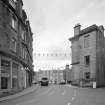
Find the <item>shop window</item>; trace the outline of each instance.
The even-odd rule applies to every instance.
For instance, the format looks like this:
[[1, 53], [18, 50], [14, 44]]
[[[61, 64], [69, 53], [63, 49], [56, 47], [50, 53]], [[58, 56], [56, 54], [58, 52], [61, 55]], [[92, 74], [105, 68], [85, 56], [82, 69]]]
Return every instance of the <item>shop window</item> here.
[[1, 60], [1, 66], [10, 67], [10, 62], [5, 60]]
[[12, 70], [13, 77], [14, 75], [17, 76], [18, 72], [18, 64], [17, 64], [13, 62], [12, 66], [13, 72]]
[[18, 82], [17, 78], [13, 78], [12, 81], [12, 88], [18, 88]]
[[10, 62], [5, 60], [1, 60], [1, 73], [10, 73]]

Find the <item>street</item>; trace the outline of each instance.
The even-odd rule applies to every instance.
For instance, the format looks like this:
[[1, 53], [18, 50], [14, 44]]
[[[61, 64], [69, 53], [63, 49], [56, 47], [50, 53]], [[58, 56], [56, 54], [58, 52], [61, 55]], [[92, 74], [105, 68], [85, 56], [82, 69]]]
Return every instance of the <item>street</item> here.
[[86, 88], [81, 88], [75, 87], [68, 85], [51, 85], [47, 87], [45, 86], [41, 87], [40, 86], [38, 90], [28, 94], [24, 96], [19, 97], [14, 99], [0, 102], [0, 105], [105, 105], [105, 91], [104, 87], [102, 90], [102, 88], [98, 89]]

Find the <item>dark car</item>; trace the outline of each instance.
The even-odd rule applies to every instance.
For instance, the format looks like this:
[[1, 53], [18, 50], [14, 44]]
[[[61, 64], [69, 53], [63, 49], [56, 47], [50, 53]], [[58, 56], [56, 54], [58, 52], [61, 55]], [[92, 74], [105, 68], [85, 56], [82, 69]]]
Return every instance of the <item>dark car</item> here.
[[58, 84], [62, 85], [66, 84], [65, 80], [63, 80]]
[[48, 86], [49, 82], [48, 78], [46, 77], [41, 78], [41, 82], [40, 80], [41, 86]]

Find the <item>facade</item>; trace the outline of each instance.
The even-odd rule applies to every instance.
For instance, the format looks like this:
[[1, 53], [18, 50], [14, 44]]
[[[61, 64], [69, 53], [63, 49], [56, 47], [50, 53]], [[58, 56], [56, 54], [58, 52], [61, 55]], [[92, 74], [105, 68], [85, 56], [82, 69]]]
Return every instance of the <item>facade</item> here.
[[32, 82], [33, 83], [38, 83], [38, 72], [36, 71], [34, 71]]
[[58, 76], [57, 83], [63, 82], [61, 81], [64, 80], [63, 75], [63, 70], [58, 70]]
[[33, 37], [32, 39], [33, 34], [32, 34], [29, 21], [27, 20], [27, 16], [25, 11], [22, 8], [23, 4], [22, 0], [0, 0], [0, 89], [1, 91], [6, 90], [16, 89], [25, 88], [31, 85], [32, 80], [33, 68], [33, 64], [32, 66], [33, 61], [32, 56], [33, 51], [32, 47]]
[[72, 76], [71, 73], [72, 75], [72, 71], [69, 67], [69, 65], [66, 65], [65, 69], [63, 71], [63, 77], [66, 82], [66, 83], [70, 83], [72, 79], [72, 77], [70, 76]]
[[71, 41], [72, 45], [71, 47], [72, 51], [72, 74], [73, 78], [72, 83], [79, 85], [86, 86], [92, 86], [93, 82], [96, 82], [96, 86], [98, 87], [102, 87], [105, 86], [105, 62], [104, 64], [105, 58], [105, 48], [104, 31], [104, 27], [102, 26], [93, 25], [82, 30], [81, 31], [81, 26], [82, 25], [78, 24], [74, 27], [74, 37], [70, 38], [69, 40]]
[[51, 83], [60, 83], [61, 80], [63, 80], [63, 70], [39, 70], [39, 81], [40, 81], [42, 77], [47, 77]]
[[52, 80], [53, 72], [52, 70], [39, 70], [39, 81], [40, 81], [42, 77], [47, 77], [49, 80], [50, 82]]

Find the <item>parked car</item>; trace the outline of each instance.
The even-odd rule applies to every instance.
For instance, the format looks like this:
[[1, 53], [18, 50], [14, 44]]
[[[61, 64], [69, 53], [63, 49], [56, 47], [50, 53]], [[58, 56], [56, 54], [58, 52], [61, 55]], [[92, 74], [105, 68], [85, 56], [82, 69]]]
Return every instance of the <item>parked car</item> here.
[[39, 82], [37, 81], [32, 81], [33, 84], [37, 84]]
[[65, 80], [60, 80], [62, 81], [58, 84], [62, 85], [66, 84]]
[[46, 77], [42, 77], [41, 80], [40, 84], [41, 82], [41, 86], [48, 86], [49, 82], [48, 78]]

